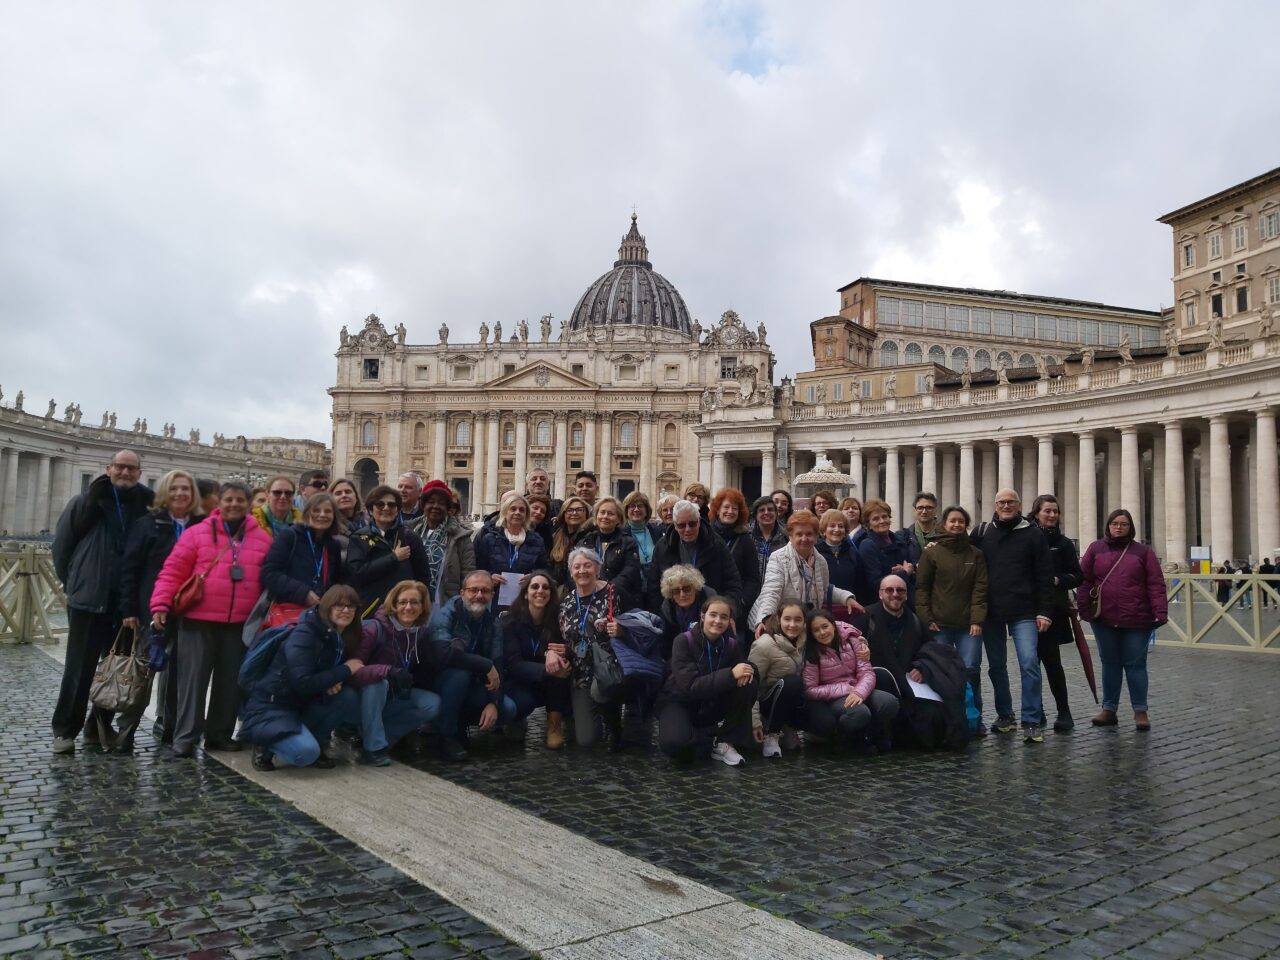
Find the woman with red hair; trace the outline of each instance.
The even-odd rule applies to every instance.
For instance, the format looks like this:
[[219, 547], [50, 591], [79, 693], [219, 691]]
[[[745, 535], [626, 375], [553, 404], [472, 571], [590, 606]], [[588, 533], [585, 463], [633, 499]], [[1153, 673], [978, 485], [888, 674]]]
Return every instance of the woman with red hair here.
[[724, 542], [739, 572], [742, 581], [743, 609], [750, 610], [760, 592], [762, 579], [757, 551], [748, 526], [750, 516], [744, 495], [737, 488], [728, 487], [720, 489], [711, 500], [709, 508], [712, 529]]

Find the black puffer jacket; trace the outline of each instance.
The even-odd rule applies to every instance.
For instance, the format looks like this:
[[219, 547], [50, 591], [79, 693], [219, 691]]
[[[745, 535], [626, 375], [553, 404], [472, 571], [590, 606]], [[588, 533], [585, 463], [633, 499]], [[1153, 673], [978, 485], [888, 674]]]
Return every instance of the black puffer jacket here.
[[330, 586], [346, 582], [343, 568], [341, 543], [335, 536], [329, 536], [317, 541], [317, 534], [301, 522], [279, 532], [262, 563], [262, 583], [272, 600], [298, 604], [304, 604], [310, 591], [321, 597]]
[[741, 583], [742, 602], [745, 609], [750, 611], [761, 591], [763, 578], [756, 546], [748, 527], [728, 528], [718, 521], [714, 521], [711, 528], [724, 542], [738, 570]]
[[[157, 579], [166, 559], [176, 543], [179, 532], [170, 514], [164, 510], [152, 511], [136, 520], [130, 528], [123, 558], [120, 599], [118, 610], [121, 618], [132, 617], [143, 619], [149, 616], [151, 595]], [[203, 517], [189, 515], [183, 528], [199, 522]]]
[[[704, 521], [699, 530], [697, 540], [690, 546], [694, 565], [702, 574], [706, 582], [717, 594], [729, 600], [734, 605], [734, 616], [738, 625], [744, 625], [748, 608], [744, 608], [743, 587], [738, 567], [721, 538], [712, 532]], [[658, 588], [662, 574], [671, 567], [682, 563], [678, 531], [673, 525], [655, 545], [653, 569], [655, 574], [654, 582], [650, 584], [650, 598], [647, 609], [658, 610], [660, 603]]]
[[693, 702], [714, 700], [731, 691], [738, 684], [731, 671], [739, 663], [747, 662], [742, 646], [735, 636], [728, 632], [715, 641], [707, 640], [698, 625], [675, 639], [670, 665], [670, 670], [662, 691], [664, 698], [682, 702]]
[[146, 513], [154, 497], [153, 491], [142, 484], [114, 494], [108, 475], [104, 474], [94, 480], [86, 492], [75, 497], [69, 502], [58, 520], [52, 551], [55, 572], [64, 585], [68, 607], [96, 614], [116, 611], [120, 604], [123, 560], [129, 528]]
[[1082, 580], [1082, 573], [1077, 552], [1074, 543], [1056, 527], [1040, 527], [1050, 554], [1052, 565], [1052, 575], [1055, 581], [1052, 587], [1052, 607], [1051, 618], [1055, 620], [1066, 617], [1070, 608], [1072, 595]]
[[630, 532], [618, 527], [608, 535], [593, 527], [581, 539], [578, 545], [593, 550], [602, 560], [600, 579], [613, 584], [615, 592], [614, 610], [620, 611], [633, 609], [642, 601], [641, 590], [641, 570], [638, 547]]
[[[367, 527], [352, 535], [348, 549], [347, 564], [348, 576], [360, 595], [362, 614], [378, 607], [395, 584], [403, 580], [413, 579], [429, 585], [431, 581], [430, 566], [425, 547], [417, 535], [397, 523], [389, 533], [390, 539], [375, 527]], [[411, 551], [408, 560], [397, 560], [393, 552], [393, 545], [408, 545]]]
[[1008, 521], [996, 519], [978, 525], [970, 534], [971, 543], [982, 551], [986, 560], [988, 577], [988, 619], [1005, 622], [1030, 619], [1040, 616], [1052, 619], [1052, 562], [1046, 541], [1039, 527], [1019, 515]]

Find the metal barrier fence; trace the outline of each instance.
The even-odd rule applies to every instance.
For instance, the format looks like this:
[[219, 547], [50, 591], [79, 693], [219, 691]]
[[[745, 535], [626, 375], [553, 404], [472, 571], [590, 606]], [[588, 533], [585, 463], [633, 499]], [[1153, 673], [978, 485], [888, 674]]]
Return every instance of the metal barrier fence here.
[[1246, 649], [1280, 654], [1280, 575], [1247, 574], [1166, 574], [1169, 603], [1169, 621], [1157, 636], [1158, 642], [1173, 645], [1234, 650]]
[[51, 553], [47, 546], [31, 544], [0, 550], [0, 642], [14, 642], [53, 641], [66, 634], [65, 617], [65, 594], [54, 571]]

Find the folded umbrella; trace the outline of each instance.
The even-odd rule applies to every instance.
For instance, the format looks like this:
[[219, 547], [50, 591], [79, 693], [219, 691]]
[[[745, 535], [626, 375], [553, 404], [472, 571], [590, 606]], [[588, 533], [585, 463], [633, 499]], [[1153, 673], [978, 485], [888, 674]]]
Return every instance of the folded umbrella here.
[[1096, 704], [1098, 701], [1097, 686], [1092, 656], [1077, 612], [1073, 609], [1070, 613], [1070, 620], [1077, 649], [1081, 658], [1082, 666]]

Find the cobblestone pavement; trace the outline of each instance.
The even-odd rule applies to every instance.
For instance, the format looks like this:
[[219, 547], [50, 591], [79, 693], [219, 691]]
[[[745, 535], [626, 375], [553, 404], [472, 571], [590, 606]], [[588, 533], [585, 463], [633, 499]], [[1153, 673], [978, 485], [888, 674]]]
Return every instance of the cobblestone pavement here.
[[858, 758], [814, 748], [767, 763], [753, 750], [744, 769], [707, 765], [679, 770], [653, 751], [612, 756], [572, 749], [553, 755], [538, 746], [539, 728], [524, 746], [477, 740], [472, 762], [456, 767], [428, 760], [425, 769], [867, 950], [893, 957], [976, 956], [987, 958], [1255, 958], [1280, 956], [1280, 755], [1274, 745], [1279, 722], [1280, 657], [1160, 647], [1150, 655], [1153, 731], [1135, 732], [1125, 697], [1118, 728], [1091, 728], [1093, 704], [1072, 650], [1067, 672], [1079, 727], [1031, 746], [1015, 736], [992, 736], [963, 755], [919, 754]]
[[5, 693], [0, 700], [0, 956], [29, 957], [100, 956], [114, 958], [357, 958], [392, 955], [426, 958], [482, 957], [500, 960], [529, 956], [460, 909], [213, 760], [175, 761], [142, 733], [133, 759], [81, 750], [72, 756], [51, 756], [49, 723], [60, 667], [34, 647], [0, 646], [0, 675]]

